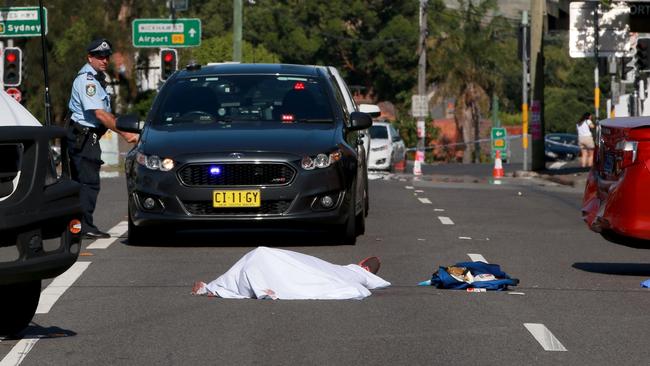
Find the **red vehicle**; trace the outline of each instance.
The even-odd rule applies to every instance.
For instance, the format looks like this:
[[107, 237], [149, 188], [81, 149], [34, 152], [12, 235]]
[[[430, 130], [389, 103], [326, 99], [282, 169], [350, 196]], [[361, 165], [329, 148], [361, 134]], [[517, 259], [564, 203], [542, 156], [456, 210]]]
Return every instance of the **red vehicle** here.
[[582, 210], [583, 218], [592, 230], [606, 235], [611, 234], [650, 241], [650, 117], [626, 117], [601, 121], [597, 138], [598, 142], [594, 156], [594, 165], [590, 172], [584, 193]]

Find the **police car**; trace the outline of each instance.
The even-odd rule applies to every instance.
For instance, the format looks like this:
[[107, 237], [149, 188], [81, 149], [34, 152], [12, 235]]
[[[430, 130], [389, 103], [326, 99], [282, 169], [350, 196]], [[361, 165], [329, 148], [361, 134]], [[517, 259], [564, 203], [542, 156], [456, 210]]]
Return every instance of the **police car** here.
[[[349, 111], [332, 75], [325, 67], [272, 64], [221, 64], [189, 68], [176, 73], [165, 84], [156, 98], [144, 126], [139, 144], [126, 156], [126, 170], [129, 206], [129, 243], [136, 243], [149, 240], [171, 230], [186, 228], [230, 229], [259, 227], [271, 229], [286, 227], [304, 226], [331, 232], [345, 243], [354, 243], [365, 227], [365, 198], [367, 194], [367, 174], [363, 144], [358, 132], [371, 127], [371, 117], [359, 111]], [[124, 131], [141, 132], [136, 121], [128, 126], [127, 119], [119, 119], [118, 128]]]

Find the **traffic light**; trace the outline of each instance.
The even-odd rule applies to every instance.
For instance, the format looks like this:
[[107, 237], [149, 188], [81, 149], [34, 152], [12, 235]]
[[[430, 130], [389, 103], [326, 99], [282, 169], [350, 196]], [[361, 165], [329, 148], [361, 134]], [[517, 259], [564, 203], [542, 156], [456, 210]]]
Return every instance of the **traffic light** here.
[[622, 59], [621, 57], [622, 70], [622, 74], [621, 79], [626, 81], [629, 82], [633, 82], [635, 78], [636, 64], [636, 59], [632, 57], [623, 57]]
[[22, 49], [15, 47], [8, 47], [3, 50], [3, 59], [4, 63], [3, 72], [3, 82], [5, 86], [19, 86], [21, 82], [22, 60]]
[[178, 65], [177, 56], [177, 51], [174, 49], [160, 49], [161, 69], [161, 80], [167, 80], [177, 69], [177, 63]]
[[650, 38], [642, 38], [637, 41], [635, 58], [636, 60], [635, 64], [638, 72], [646, 72], [650, 71]]

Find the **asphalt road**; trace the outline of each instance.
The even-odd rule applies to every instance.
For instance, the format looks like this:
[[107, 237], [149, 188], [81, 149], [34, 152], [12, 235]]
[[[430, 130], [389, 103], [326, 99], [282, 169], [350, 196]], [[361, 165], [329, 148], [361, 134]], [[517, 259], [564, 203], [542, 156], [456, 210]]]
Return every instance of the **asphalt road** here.
[[[186, 234], [171, 238], [159, 246], [130, 247], [123, 236], [107, 243], [85, 243], [78, 276], [70, 288], [57, 284], [60, 295], [48, 311], [37, 315], [21, 339], [5, 339], [0, 342], [0, 366], [22, 360], [22, 365], [303, 365], [307, 364], [338, 365], [613, 365], [647, 364], [650, 333], [650, 290], [640, 288], [640, 282], [650, 277], [650, 251], [612, 244], [587, 229], [580, 219], [580, 189], [527, 180], [507, 179], [499, 186], [480, 179], [437, 180], [433, 177], [373, 174], [367, 231], [353, 247], [320, 242], [313, 235], [226, 235], [220, 233]], [[379, 255], [383, 261], [379, 275], [393, 284], [361, 301], [311, 301], [231, 300], [189, 296], [193, 281], [215, 279], [244, 254], [260, 244], [284, 247], [340, 264], [354, 263], [369, 255]], [[472, 293], [415, 286], [439, 267], [477, 258], [478, 254], [522, 282], [507, 292]], [[107, 230], [126, 220], [124, 178], [104, 179], [96, 221]]]

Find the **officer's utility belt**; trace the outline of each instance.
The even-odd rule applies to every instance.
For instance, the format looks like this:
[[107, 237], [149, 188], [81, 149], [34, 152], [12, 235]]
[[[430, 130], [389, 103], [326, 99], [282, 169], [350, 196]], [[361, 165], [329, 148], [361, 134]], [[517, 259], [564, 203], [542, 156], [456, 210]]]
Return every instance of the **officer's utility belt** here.
[[72, 122], [71, 126], [72, 132], [75, 137], [74, 147], [77, 149], [82, 149], [84, 145], [87, 141], [91, 141], [94, 146], [98, 141], [103, 135], [107, 130], [104, 126], [97, 128], [84, 126], [76, 122]]

